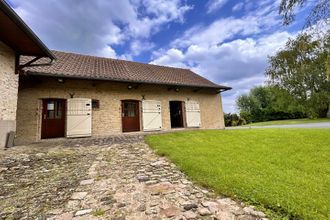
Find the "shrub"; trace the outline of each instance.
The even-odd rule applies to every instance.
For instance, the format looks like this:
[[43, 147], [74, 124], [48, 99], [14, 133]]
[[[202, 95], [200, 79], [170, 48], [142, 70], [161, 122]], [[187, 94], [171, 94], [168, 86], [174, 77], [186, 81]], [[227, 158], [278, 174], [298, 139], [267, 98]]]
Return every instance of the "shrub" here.
[[224, 116], [225, 122], [225, 126], [227, 127], [236, 126], [245, 125], [247, 123], [246, 120], [235, 113], [231, 114], [232, 113], [228, 113], [226, 114], [225, 112]]

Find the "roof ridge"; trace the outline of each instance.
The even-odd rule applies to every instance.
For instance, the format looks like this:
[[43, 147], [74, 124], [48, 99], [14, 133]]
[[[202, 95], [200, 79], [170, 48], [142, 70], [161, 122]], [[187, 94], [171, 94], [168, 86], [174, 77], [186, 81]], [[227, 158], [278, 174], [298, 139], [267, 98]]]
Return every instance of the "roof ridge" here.
[[146, 63], [134, 61], [121, 59], [107, 57], [97, 56], [95, 55], [85, 54], [77, 52], [60, 51], [58, 50], [50, 50], [53, 52], [57, 52], [61, 53], [77, 55], [82, 56], [95, 58], [106, 59], [117, 61], [121, 61], [133, 63], [146, 65], [150, 65], [155, 66], [169, 68], [175, 69], [179, 69], [191, 71], [194, 72], [189, 68], [175, 67], [162, 65], [149, 63]]

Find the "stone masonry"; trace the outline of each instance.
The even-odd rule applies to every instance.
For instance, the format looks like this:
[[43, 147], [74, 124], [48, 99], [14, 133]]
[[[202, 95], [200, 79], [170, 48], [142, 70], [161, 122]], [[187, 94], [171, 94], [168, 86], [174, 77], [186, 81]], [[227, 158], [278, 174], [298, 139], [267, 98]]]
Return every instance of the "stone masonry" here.
[[92, 136], [107, 136], [122, 133], [121, 104], [121, 100], [125, 100], [129, 99], [142, 101], [143, 97], [147, 100], [157, 100], [161, 101], [162, 109], [162, 119], [163, 131], [167, 131], [171, 129], [170, 122], [169, 101], [175, 100], [180, 101], [194, 100], [199, 102], [201, 111], [201, 129], [219, 129], [224, 128], [223, 113], [222, 109], [221, 96], [213, 90], [203, 89], [194, 92], [192, 88], [180, 89], [180, 91], [169, 90], [166, 86], [139, 84], [141, 85], [133, 85], [133, 89], [128, 89], [128, 83], [118, 83], [105, 81], [81, 80], [76, 80], [64, 79], [64, 83], [59, 83], [56, 78], [38, 77], [30, 79], [21, 79], [18, 97], [17, 126], [17, 144], [22, 144], [34, 142], [40, 140], [42, 99], [49, 98], [59, 98], [66, 99], [70, 98], [70, 94], [77, 98], [88, 98], [100, 100], [100, 109], [93, 109], [92, 116]]
[[0, 148], [4, 147], [7, 137], [7, 133], [10, 131], [15, 131], [16, 127], [16, 114], [17, 104], [18, 82], [18, 75], [15, 75], [15, 52], [10, 48], [0, 41]]

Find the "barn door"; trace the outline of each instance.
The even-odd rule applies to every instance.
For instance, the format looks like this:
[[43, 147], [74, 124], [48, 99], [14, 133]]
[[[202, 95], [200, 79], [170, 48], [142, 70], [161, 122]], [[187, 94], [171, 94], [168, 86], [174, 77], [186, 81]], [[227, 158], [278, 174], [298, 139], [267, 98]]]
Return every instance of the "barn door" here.
[[139, 101], [131, 100], [123, 100], [122, 103], [122, 128], [123, 132], [127, 132], [140, 131], [140, 127], [139, 106]]
[[44, 99], [43, 102], [42, 118], [41, 133], [41, 137], [42, 139], [47, 138], [51, 138], [64, 137], [65, 129], [65, 100], [63, 99]]
[[69, 137], [84, 137], [91, 136], [92, 116], [92, 112], [91, 99], [81, 98], [73, 98], [67, 100], [67, 132], [66, 136]]
[[161, 109], [161, 103], [160, 101], [150, 100], [144, 100], [143, 102], [142, 100], [143, 124], [143, 129], [144, 131], [148, 131], [161, 130], [162, 126]]
[[186, 104], [186, 115], [187, 127], [200, 127], [201, 123], [200, 114], [200, 107], [198, 102], [194, 101], [187, 101]]

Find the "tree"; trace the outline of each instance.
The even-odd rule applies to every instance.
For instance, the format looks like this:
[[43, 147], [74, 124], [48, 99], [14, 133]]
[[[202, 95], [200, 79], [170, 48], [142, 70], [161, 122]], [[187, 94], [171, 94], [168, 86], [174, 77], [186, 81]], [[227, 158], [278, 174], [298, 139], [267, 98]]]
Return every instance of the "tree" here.
[[304, 106], [305, 110], [309, 117], [325, 116], [327, 110], [330, 102], [330, 71], [329, 67], [330, 37], [330, 32], [328, 32], [320, 39], [315, 39], [307, 33], [300, 34], [296, 39], [289, 39], [284, 49], [280, 51], [274, 56], [270, 57], [269, 62], [269, 66], [266, 71], [266, 75], [269, 79], [268, 84], [276, 86], [286, 91], [296, 99], [300, 104]]
[[[315, 4], [311, 10], [311, 11], [306, 21], [305, 27], [311, 27], [311, 26], [316, 24], [317, 22], [322, 20], [326, 22], [329, 22], [330, 14], [330, 1], [328, 0], [314, 0]], [[295, 11], [297, 8], [301, 8], [306, 6], [309, 1], [307, 0], [281, 0], [279, 11], [279, 14], [282, 15], [283, 19], [283, 23], [286, 25], [290, 24], [294, 19], [295, 17]]]
[[275, 86], [261, 86], [253, 88], [248, 94], [241, 95], [237, 98], [236, 103], [240, 112], [240, 117], [245, 119], [248, 122], [253, 122], [274, 120], [296, 118], [301, 118], [305, 116], [304, 110], [303, 106], [298, 103], [287, 91], [282, 89]]

